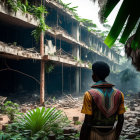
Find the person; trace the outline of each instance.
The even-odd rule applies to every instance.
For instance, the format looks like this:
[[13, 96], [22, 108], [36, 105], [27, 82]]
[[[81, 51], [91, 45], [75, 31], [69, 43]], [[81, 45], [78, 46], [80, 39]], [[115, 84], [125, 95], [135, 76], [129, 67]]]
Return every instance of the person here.
[[100, 61], [96, 61], [92, 66], [92, 72], [93, 70], [92, 78], [94, 82], [97, 82], [91, 87], [92, 89], [86, 92], [85, 93], [84, 97], [83, 106], [81, 112], [85, 114], [85, 118], [80, 132], [80, 140], [118, 140], [123, 126], [124, 119], [124, 115], [123, 115], [125, 111], [124, 104], [124, 96], [122, 92], [117, 89], [115, 89], [113, 84], [111, 84], [106, 81], [106, 77], [110, 74], [110, 69], [107, 63]]

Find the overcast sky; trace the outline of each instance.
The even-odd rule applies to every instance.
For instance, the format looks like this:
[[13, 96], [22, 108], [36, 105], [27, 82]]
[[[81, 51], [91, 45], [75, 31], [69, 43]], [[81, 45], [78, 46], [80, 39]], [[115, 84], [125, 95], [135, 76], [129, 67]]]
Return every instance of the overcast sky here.
[[[71, 3], [72, 4], [68, 6], [71, 7], [78, 6], [77, 11], [78, 15], [82, 17], [82, 18], [91, 19], [93, 22], [94, 23], [97, 25], [100, 30], [105, 30], [105, 29], [102, 25], [99, 20], [98, 13], [99, 9], [97, 1], [96, 3], [94, 3], [90, 0], [62, 0], [63, 2], [69, 4], [67, 3]], [[108, 22], [106, 23], [112, 26], [114, 22], [115, 18], [117, 14], [121, 4], [123, 0], [120, 0], [120, 1], [113, 11], [112, 12], [107, 19]], [[123, 50], [121, 51], [121, 55], [124, 55], [124, 47], [119, 49]]]
[[[78, 15], [82, 17], [83, 18], [90, 19], [94, 22], [93, 23], [97, 24], [97, 26], [101, 29], [103, 29], [103, 27], [99, 21], [98, 14], [99, 8], [97, 3], [94, 3], [90, 0], [61, 0], [65, 3], [71, 3], [73, 4], [69, 5], [69, 7], [78, 6], [77, 11]], [[120, 7], [120, 5], [122, 1], [122, 0], [121, 1], [116, 7], [113, 11], [108, 18], [108, 24], [112, 25], [116, 16], [117, 13]]]

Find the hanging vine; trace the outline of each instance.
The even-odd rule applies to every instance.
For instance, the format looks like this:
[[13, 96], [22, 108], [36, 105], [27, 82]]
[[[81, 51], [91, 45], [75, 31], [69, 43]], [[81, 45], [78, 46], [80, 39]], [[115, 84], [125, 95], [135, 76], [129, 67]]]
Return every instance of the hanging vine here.
[[48, 74], [52, 72], [54, 68], [54, 64], [50, 61], [48, 61], [47, 63], [46, 61], [45, 68], [46, 73], [48, 73]]
[[[45, 18], [44, 17], [45, 15], [46, 16], [48, 12], [47, 11], [45, 7], [41, 5], [40, 7], [33, 6], [33, 12], [34, 10], [33, 14], [39, 21], [39, 25], [36, 29], [32, 31], [32, 34], [35, 39], [36, 42], [38, 42], [40, 37], [41, 32], [43, 31], [44, 33], [47, 29], [51, 28], [45, 23]], [[44, 13], [44, 16], [43, 15]]]
[[40, 35], [43, 30], [44, 33], [47, 29], [51, 28], [46, 24], [44, 16], [45, 17], [47, 14], [48, 13], [45, 7], [45, 6], [42, 5], [38, 6], [32, 5], [30, 4], [29, 6], [28, 0], [25, 1], [27, 2], [23, 3], [22, 4], [21, 0], [7, 0], [6, 3], [5, 3], [9, 10], [16, 12], [19, 10], [20, 10], [24, 13], [29, 13], [29, 14], [34, 16], [39, 22], [39, 23], [38, 27], [34, 30], [33, 30], [31, 34], [34, 38], [37, 43], [39, 42]]

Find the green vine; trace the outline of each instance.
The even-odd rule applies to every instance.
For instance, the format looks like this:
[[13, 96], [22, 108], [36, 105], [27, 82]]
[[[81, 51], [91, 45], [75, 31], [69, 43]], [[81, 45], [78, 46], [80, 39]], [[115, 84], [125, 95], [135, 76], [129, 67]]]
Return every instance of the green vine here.
[[34, 5], [29, 5], [28, 0], [26, 0], [26, 3], [24, 4], [20, 1], [22, 0], [16, 0], [18, 1], [12, 0], [7, 0], [6, 3], [6, 4], [10, 10], [15, 11], [13, 12], [17, 12], [19, 9], [23, 11], [23, 13], [28, 13], [34, 16], [35, 17], [39, 20], [39, 24], [37, 28], [36, 29], [32, 31], [31, 35], [34, 37], [36, 42], [38, 43], [39, 41], [41, 32], [45, 32], [46, 30], [50, 28], [45, 22], [45, 18], [44, 18], [47, 14], [48, 13], [45, 7], [42, 5], [38, 7]]
[[88, 65], [89, 69], [92, 69], [92, 63], [88, 62]]
[[57, 2], [63, 6], [63, 8], [68, 10], [71, 11], [76, 20], [82, 23], [83, 23], [83, 24], [87, 29], [89, 32], [93, 32], [97, 31], [95, 30], [97, 27], [98, 26], [91, 21], [93, 20], [82, 18], [76, 13], [78, 6], [70, 7], [68, 7], [72, 4], [70, 3], [65, 4], [67, 3], [65, 3], [61, 0], [57, 0]]
[[42, 17], [38, 18], [40, 22], [38, 27], [34, 30], [33, 30], [31, 34], [35, 39], [35, 40], [38, 44], [40, 36], [41, 32], [45, 32], [48, 28], [49, 29], [51, 28], [45, 23], [45, 19], [41, 16]]
[[48, 13], [44, 6], [41, 6], [39, 7], [34, 6], [32, 7], [34, 12], [33, 11], [33, 15], [39, 20], [39, 26], [34, 30], [33, 30], [31, 34], [32, 34], [35, 39], [36, 42], [38, 43], [40, 36], [41, 32], [45, 32], [46, 30], [50, 28], [45, 22], [45, 18], [44, 18], [47, 14]]
[[54, 67], [53, 63], [51, 61], [47, 61], [49, 62], [46, 62], [45, 69], [46, 73], [51, 73], [53, 71]]
[[6, 4], [10, 10], [15, 11], [13, 12], [17, 12], [20, 8], [21, 4], [21, 1], [19, 0], [17, 0], [17, 2], [14, 0], [7, 0], [6, 3]]

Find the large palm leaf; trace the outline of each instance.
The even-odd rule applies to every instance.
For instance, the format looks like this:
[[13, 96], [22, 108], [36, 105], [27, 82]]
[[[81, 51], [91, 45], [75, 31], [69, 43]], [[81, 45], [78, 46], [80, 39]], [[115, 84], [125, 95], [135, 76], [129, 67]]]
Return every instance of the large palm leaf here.
[[22, 116], [21, 122], [25, 129], [26, 130], [31, 130], [32, 134], [34, 134], [41, 130], [46, 129], [47, 125], [49, 125], [53, 123], [58, 120], [58, 119], [62, 117], [62, 111], [58, 110], [57, 110], [54, 108], [49, 108], [45, 109], [45, 107], [40, 108], [42, 109], [38, 108], [37, 108], [33, 110], [28, 111], [24, 116]]
[[[119, 11], [112, 27], [109, 33], [104, 42], [105, 42], [106, 45], [110, 47], [114, 44], [121, 32], [123, 31], [122, 36], [121, 34], [120, 42], [124, 44], [125, 44], [128, 39], [130, 36], [135, 27], [139, 20], [140, 16], [140, 9], [137, 0], [123, 0]], [[101, 8], [99, 13], [101, 21], [104, 22], [106, 18], [107, 18], [114, 8], [119, 2], [121, 0], [108, 0], [102, 1], [104, 0], [98, 0], [99, 4]], [[140, 48], [140, 41], [139, 37], [140, 33], [140, 23], [139, 26], [137, 28], [135, 36], [131, 44], [131, 47], [136, 50], [136, 48]], [[92, 0], [95, 1], [97, 0]]]

